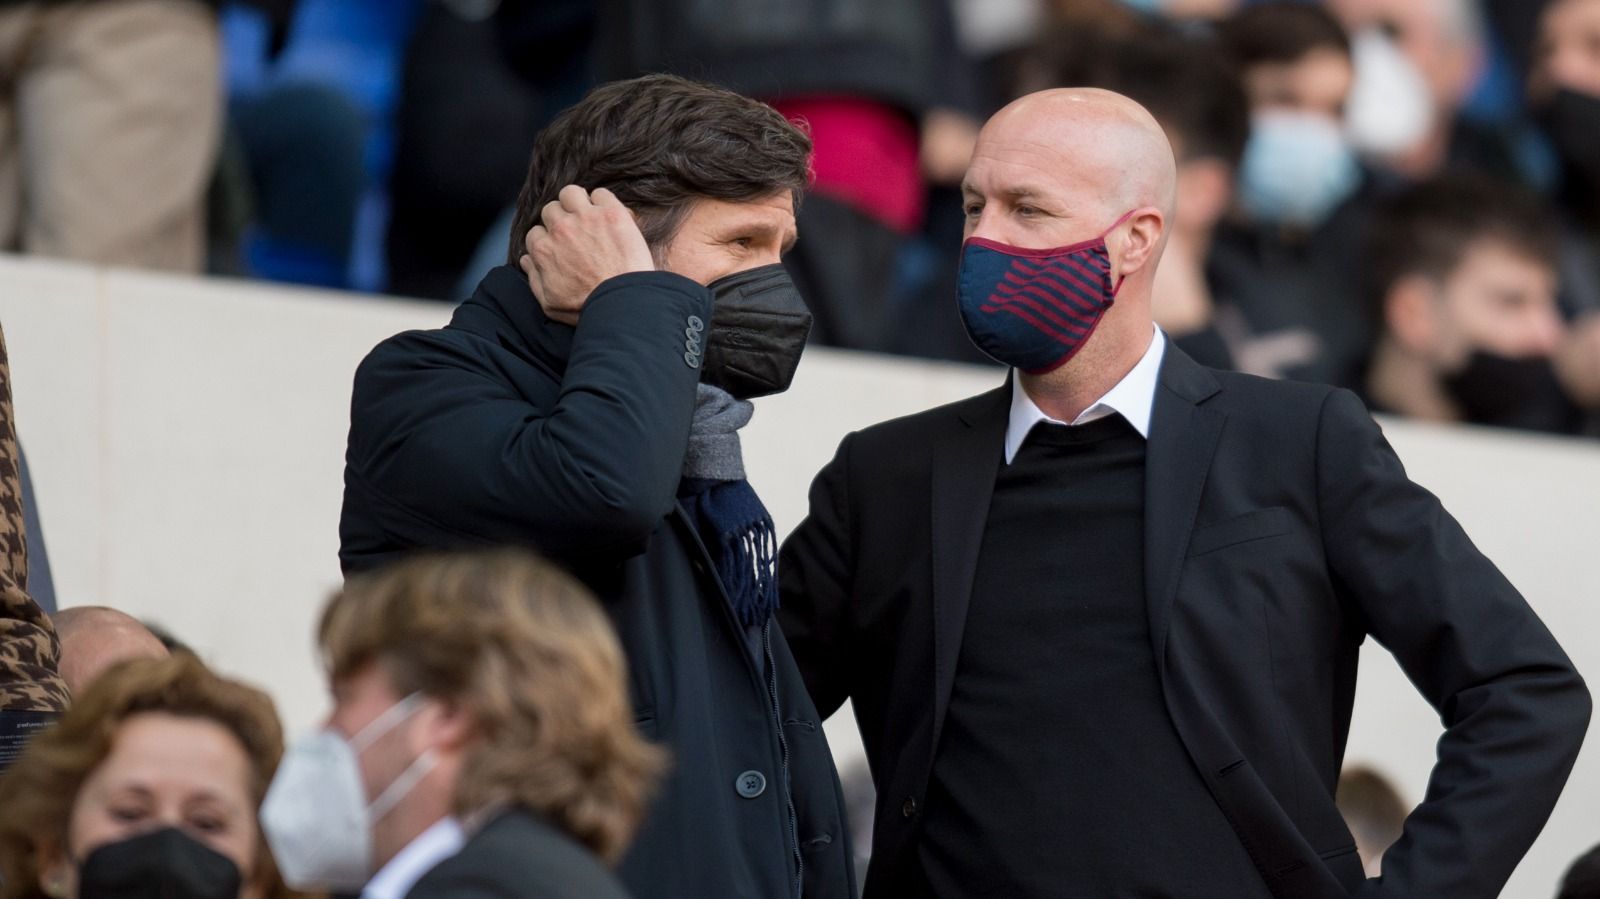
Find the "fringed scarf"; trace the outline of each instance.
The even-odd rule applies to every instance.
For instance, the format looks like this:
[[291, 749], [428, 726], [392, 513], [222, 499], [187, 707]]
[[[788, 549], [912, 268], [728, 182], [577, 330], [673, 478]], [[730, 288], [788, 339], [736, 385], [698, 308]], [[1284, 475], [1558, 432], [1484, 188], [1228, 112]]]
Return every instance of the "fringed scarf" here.
[[740, 623], [747, 628], [760, 627], [780, 605], [776, 574], [777, 541], [771, 516], [745, 478], [738, 432], [750, 419], [754, 407], [717, 388], [702, 384], [698, 389], [696, 410], [678, 494], [713, 559], [715, 568]]

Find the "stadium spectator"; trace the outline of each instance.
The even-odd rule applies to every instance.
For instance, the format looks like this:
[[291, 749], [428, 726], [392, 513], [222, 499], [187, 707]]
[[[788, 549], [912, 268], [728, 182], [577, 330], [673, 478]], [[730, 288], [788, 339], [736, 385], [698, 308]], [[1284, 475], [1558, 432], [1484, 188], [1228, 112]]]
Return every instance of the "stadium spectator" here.
[[519, 203], [508, 264], [490, 271], [445, 329], [408, 332], [380, 343], [356, 370], [339, 556], [347, 572], [370, 569], [417, 550], [510, 544], [534, 547], [577, 572], [608, 606], [629, 658], [641, 726], [687, 763], [674, 768], [620, 869], [629, 887], [650, 895], [847, 896], [853, 885], [834, 766], [816, 714], [772, 616], [777, 604], [774, 525], [743, 470], [739, 433], [754, 411], [748, 400], [787, 390], [804, 349], [810, 316], [779, 260], [797, 236], [792, 211], [806, 180], [807, 137], [769, 106], [709, 85], [658, 75], [600, 86], [539, 135]]
[[626, 894], [606, 865], [619, 858], [642, 816], [662, 755], [635, 732], [622, 652], [603, 612], [585, 588], [551, 565], [520, 552], [417, 558], [351, 581], [324, 609], [318, 637], [335, 703], [326, 727], [290, 749], [262, 809], [263, 825], [286, 876], [297, 887], [360, 891], [370, 899], [458, 897], [469, 893], [507, 897], [622, 899]]
[[1370, 878], [1381, 875], [1381, 860], [1386, 850], [1400, 838], [1406, 817], [1411, 811], [1389, 779], [1371, 768], [1356, 765], [1341, 772], [1335, 795], [1336, 804], [1354, 838], [1366, 875]]
[[0, 248], [94, 262], [198, 273], [203, 266], [205, 247], [205, 193], [216, 157], [221, 119], [218, 35], [214, 8], [201, 0], [109, 0], [85, 4], [27, 0], [0, 4], [0, 232]]
[[[530, 25], [540, 28], [541, 52], [517, 60], [500, 50], [503, 31], [485, 3], [435, 2], [427, 5], [405, 51], [395, 129], [395, 160], [389, 183], [391, 214], [386, 239], [389, 292], [456, 302], [472, 291], [483, 271], [501, 261], [509, 222], [495, 221], [512, 208], [527, 165], [528, 150], [537, 134], [559, 112], [577, 102], [592, 81], [587, 65], [593, 40], [592, 15], [563, 15], [557, 8], [584, 7], [584, 2], [540, 0], [541, 13]], [[487, 240], [492, 240], [493, 260], [468, 270], [470, 256]], [[494, 140], [463, 140], [462, 135], [492, 135]], [[518, 78], [517, 62], [533, 77]], [[460, 290], [464, 271], [471, 281]]]
[[1556, 300], [1556, 230], [1537, 198], [1480, 177], [1455, 176], [1420, 185], [1391, 200], [1382, 210], [1373, 229], [1370, 265], [1383, 325], [1366, 379], [1368, 401], [1376, 409], [1436, 422], [1463, 422], [1567, 433], [1577, 428], [1577, 412], [1560, 385], [1552, 359], [1566, 335]]
[[[1600, 406], [1600, 148], [1600, 28], [1600, 0], [1552, 0], [1541, 15], [1528, 86], [1530, 104], [1559, 161], [1559, 179], [1555, 199], [1562, 220], [1561, 273], [1563, 307], [1572, 322], [1572, 336], [1558, 355], [1558, 366], [1568, 390], [1587, 405]], [[1592, 419], [1586, 429], [1600, 435], [1600, 422]]]
[[8, 899], [62, 899], [127, 894], [238, 899], [273, 899], [287, 895], [260, 834], [255, 814], [282, 752], [281, 728], [270, 699], [259, 690], [216, 675], [191, 655], [162, 659], [134, 659], [115, 667], [80, 695], [59, 722], [36, 737], [0, 785], [0, 895]]
[[137, 619], [118, 610], [99, 606], [79, 606], [62, 610], [51, 616], [61, 644], [60, 672], [68, 688], [75, 695], [81, 693], [100, 674], [114, 665], [132, 658], [164, 658], [170, 654], [159, 638]]
[[1473, 0], [1329, 0], [1328, 5], [1353, 37], [1356, 75], [1348, 123], [1358, 146], [1386, 172], [1407, 181], [1424, 180], [1450, 170], [1467, 169], [1505, 180], [1523, 181], [1529, 176], [1519, 158], [1512, 134], [1503, 124], [1486, 123], [1462, 113], [1473, 91], [1484, 76], [1490, 53], [1480, 6]]
[[[375, 291], [386, 287], [384, 238], [389, 216], [388, 185], [395, 157], [397, 111], [401, 103], [401, 65], [407, 43], [428, 4], [427, 0], [294, 0], [293, 16], [280, 36], [273, 29], [282, 20], [235, 8], [224, 18], [230, 109], [255, 208], [240, 242], [245, 271], [271, 279]], [[254, 0], [235, 7], [288, 0]]]
[[1344, 107], [1353, 79], [1349, 42], [1340, 24], [1319, 6], [1279, 2], [1248, 7], [1219, 26], [1222, 39], [1240, 68], [1252, 109], [1252, 128], [1239, 171], [1236, 210], [1218, 226], [1208, 264], [1212, 293], [1226, 298], [1239, 315], [1219, 321], [1239, 369], [1255, 374], [1354, 386], [1371, 337], [1371, 322], [1358, 300], [1357, 272], [1366, 219], [1365, 174], [1344, 133]]
[[[0, 716], [10, 732], [20, 732], [26, 727], [38, 727], [66, 707], [70, 695], [59, 673], [60, 644], [50, 619], [28, 593], [28, 557], [23, 516], [18, 445], [16, 438], [8, 354], [0, 331], [0, 549], [0, 656]], [[0, 769], [18, 747], [0, 743]]]

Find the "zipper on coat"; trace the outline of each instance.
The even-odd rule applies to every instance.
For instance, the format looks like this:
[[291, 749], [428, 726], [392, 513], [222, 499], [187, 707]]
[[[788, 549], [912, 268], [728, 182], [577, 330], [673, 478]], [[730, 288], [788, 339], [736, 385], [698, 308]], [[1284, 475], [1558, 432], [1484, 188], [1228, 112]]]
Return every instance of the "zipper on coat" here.
[[804, 870], [803, 857], [799, 846], [797, 834], [797, 814], [794, 806], [790, 776], [790, 758], [788, 741], [784, 732], [778, 694], [776, 668], [771, 646], [771, 635], [772, 622], [770, 616], [763, 626], [762, 638], [765, 656], [769, 705], [779, 742], [781, 755], [781, 779], [787, 811], [788, 834], [795, 865], [794, 898], [799, 899], [802, 895]]

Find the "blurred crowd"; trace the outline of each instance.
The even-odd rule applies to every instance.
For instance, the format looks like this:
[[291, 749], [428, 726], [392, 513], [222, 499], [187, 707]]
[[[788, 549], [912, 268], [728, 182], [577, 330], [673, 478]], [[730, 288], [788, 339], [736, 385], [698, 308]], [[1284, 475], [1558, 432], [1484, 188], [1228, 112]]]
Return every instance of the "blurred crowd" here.
[[902, 0], [850, 3], [651, 0], [8, 0], [0, 15], [0, 241], [18, 250], [108, 263], [218, 273], [455, 301], [505, 255], [512, 208], [534, 134], [595, 83], [661, 70], [725, 84], [805, 122], [815, 142], [814, 183], [800, 214], [801, 242], [786, 261], [815, 314], [814, 344], [985, 363], [961, 331], [952, 289], [964, 219], [960, 180], [982, 119], [1020, 94], [1052, 86], [1102, 86], [1133, 97], [1155, 113], [1180, 157], [1179, 212], [1155, 296], [1157, 322], [1190, 354], [1212, 366], [1355, 388], [1374, 409], [1417, 418], [1600, 436], [1600, 0], [1325, 0]]

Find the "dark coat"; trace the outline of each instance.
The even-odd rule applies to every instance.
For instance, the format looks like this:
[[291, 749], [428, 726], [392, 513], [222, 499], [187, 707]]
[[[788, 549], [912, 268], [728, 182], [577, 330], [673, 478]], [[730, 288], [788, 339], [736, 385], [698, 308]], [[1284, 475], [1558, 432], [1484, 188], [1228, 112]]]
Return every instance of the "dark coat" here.
[[461, 851], [430, 869], [406, 895], [406, 899], [628, 899], [629, 894], [618, 879], [589, 851], [533, 813], [518, 808], [500, 813], [467, 840]]
[[818, 717], [776, 625], [757, 635], [758, 654], [750, 651], [704, 547], [676, 497], [692, 420], [704, 326], [711, 319], [711, 293], [671, 273], [629, 274], [603, 283], [590, 298], [575, 329], [546, 319], [517, 269], [494, 269], [444, 329], [403, 333], [378, 345], [356, 372], [341, 531], [341, 562], [347, 571], [370, 568], [418, 549], [510, 544], [528, 545], [571, 568], [596, 592], [610, 613], [627, 655], [639, 730], [670, 749], [674, 764], [635, 843], [620, 867], [631, 890], [645, 897], [780, 897], [792, 895], [799, 876], [807, 898], [854, 896], [838, 781]]
[[[1169, 345], [1161, 368], [1147, 448], [1144, 565], [1152, 648], [1168, 712], [1194, 764], [1277, 898], [1326, 899], [1337, 896], [1494, 897], [1545, 823], [1578, 753], [1591, 709], [1584, 683], [1544, 625], [1433, 496], [1412, 481], [1355, 395], [1334, 388], [1208, 371]], [[926, 789], [951, 692], [989, 501], [1002, 459], [1010, 386], [850, 435], [812, 486], [810, 514], [782, 549], [783, 625], [818, 707], [826, 715], [851, 697], [879, 791], [868, 897], [902, 897], [907, 865], [914, 862]], [[1387, 646], [1446, 724], [1426, 800], [1408, 819], [1403, 839], [1384, 856], [1382, 880], [1364, 881], [1354, 844], [1333, 802], [1354, 696], [1359, 645], [1369, 633]]]

